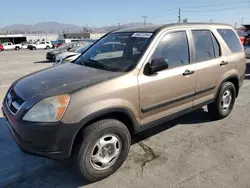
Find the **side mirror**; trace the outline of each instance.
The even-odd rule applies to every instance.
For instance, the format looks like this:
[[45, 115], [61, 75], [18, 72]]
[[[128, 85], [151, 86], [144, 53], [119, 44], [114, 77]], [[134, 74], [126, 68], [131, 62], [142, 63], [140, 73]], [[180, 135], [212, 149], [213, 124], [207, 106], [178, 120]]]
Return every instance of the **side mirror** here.
[[157, 58], [155, 59], [154, 59], [150, 62], [152, 63], [147, 63], [147, 64], [144, 70], [144, 74], [149, 75], [155, 74], [155, 73], [160, 71], [163, 70], [167, 69], [169, 67], [168, 62], [166, 59], [162, 58]]

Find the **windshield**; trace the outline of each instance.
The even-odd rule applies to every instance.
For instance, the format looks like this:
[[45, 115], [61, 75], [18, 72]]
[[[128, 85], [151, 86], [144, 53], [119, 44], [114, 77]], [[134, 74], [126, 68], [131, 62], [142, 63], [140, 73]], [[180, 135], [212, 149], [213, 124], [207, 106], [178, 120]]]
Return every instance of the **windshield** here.
[[125, 33], [112, 33], [108, 35], [101, 39], [91, 47], [77, 59], [74, 63], [92, 67], [97, 68], [103, 69], [111, 71], [121, 71], [123, 72], [131, 70], [136, 64], [148, 45], [153, 33]]

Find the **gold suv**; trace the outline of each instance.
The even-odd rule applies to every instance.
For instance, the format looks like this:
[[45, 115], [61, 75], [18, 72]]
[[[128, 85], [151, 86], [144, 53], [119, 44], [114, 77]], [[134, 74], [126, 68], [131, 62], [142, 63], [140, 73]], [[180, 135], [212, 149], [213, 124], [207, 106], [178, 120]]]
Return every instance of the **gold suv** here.
[[208, 104], [208, 112], [216, 119], [222, 119], [229, 115], [232, 110], [240, 88], [243, 83], [246, 65], [244, 49], [234, 30], [229, 25], [217, 24], [197, 24], [172, 24], [161, 26], [122, 29], [110, 32], [92, 45], [72, 63], [65, 64], [40, 71], [24, 77], [14, 82], [9, 89], [4, 100], [2, 109], [11, 133], [17, 143], [23, 151], [34, 154], [56, 159], [65, 159], [71, 156], [83, 177], [90, 181], [97, 181], [111, 175], [122, 165], [128, 154], [131, 142], [131, 135], [158, 124], [161, 122], [173, 119]]

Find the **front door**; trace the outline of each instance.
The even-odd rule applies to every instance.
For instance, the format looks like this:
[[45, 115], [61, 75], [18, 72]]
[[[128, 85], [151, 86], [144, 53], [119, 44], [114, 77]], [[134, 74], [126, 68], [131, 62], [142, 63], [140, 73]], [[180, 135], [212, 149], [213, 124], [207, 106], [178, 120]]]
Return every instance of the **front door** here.
[[193, 102], [195, 91], [195, 78], [194, 65], [190, 63], [189, 45], [186, 31], [174, 31], [176, 32], [165, 33], [160, 39], [156, 45], [154, 51], [147, 62], [150, 62], [154, 59], [159, 58], [164, 58], [168, 63], [169, 67], [165, 70], [160, 71], [155, 74], [151, 75], [145, 75], [143, 67], [140, 72], [138, 77], [140, 98], [141, 118], [141, 123], [144, 124], [168, 115], [170, 115], [188, 108], [190, 108], [193, 106]]

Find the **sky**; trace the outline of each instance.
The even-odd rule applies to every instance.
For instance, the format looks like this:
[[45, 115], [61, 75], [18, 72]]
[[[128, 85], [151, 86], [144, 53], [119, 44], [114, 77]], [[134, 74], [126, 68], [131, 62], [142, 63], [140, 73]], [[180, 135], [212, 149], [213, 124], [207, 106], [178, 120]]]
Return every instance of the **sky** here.
[[41, 0], [37, 1], [31, 0], [12, 0], [10, 1], [0, 1], [1, 12], [0, 27], [15, 24], [35, 24], [39, 22], [55, 21], [61, 23], [74, 24], [82, 26], [97, 27], [121, 24], [127, 24], [131, 22], [142, 22], [143, 20], [142, 16], [147, 16], [147, 22], [158, 23], [163, 23], [176, 22], [178, 19], [178, 9], [181, 8], [181, 19], [187, 18], [189, 22], [209, 22], [226, 23], [234, 25], [236, 21], [238, 27], [244, 17], [244, 23], [250, 23], [250, 0], [211, 0], [207, 1], [201, 0], [126, 0], [122, 1], [112, 0], [92, 0], [88, 1], [84, 0]]

